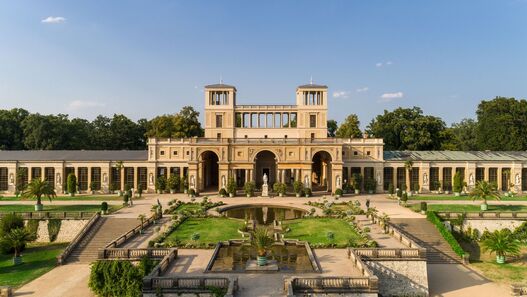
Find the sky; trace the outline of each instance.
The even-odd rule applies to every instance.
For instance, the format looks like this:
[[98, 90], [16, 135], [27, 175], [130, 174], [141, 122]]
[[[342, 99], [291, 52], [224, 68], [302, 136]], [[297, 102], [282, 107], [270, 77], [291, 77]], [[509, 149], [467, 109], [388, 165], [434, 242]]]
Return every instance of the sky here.
[[500, 96], [527, 98], [527, 0], [377, 1], [294, 1], [290, 0], [244, 1], [102, 0], [82, 1], [0, 0], [0, 109], [19, 107], [44, 114], [59, 113], [90, 119], [98, 115], [124, 114], [135, 120], [179, 111], [182, 106], [191, 105], [202, 113], [204, 104], [203, 85], [222, 82], [237, 86], [237, 104], [294, 104], [296, 86], [310, 82], [329, 85], [329, 117], [340, 122], [350, 113], [358, 114], [363, 128], [377, 115], [394, 108], [420, 106], [426, 114], [438, 115], [448, 124], [474, 116], [479, 101]]

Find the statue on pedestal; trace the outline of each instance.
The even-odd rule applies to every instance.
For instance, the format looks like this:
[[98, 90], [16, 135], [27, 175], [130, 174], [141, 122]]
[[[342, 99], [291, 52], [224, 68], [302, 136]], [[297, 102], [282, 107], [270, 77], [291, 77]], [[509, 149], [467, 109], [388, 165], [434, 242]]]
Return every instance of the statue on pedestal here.
[[268, 197], [268, 177], [266, 173], [264, 173], [263, 177], [262, 194], [261, 196], [264, 197]]

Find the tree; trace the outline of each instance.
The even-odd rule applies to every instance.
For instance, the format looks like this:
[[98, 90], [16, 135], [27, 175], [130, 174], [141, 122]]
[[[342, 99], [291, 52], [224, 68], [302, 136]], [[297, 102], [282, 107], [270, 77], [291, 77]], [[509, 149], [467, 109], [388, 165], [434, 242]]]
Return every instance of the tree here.
[[336, 132], [336, 136], [339, 138], [358, 138], [362, 137], [362, 133], [359, 127], [360, 126], [360, 122], [357, 115], [353, 114], [349, 115], [348, 115], [344, 121], [340, 126]]
[[500, 200], [500, 196], [498, 190], [497, 192], [496, 186], [494, 183], [490, 183], [486, 181], [482, 180], [477, 182], [473, 190], [471, 191], [470, 196], [472, 196], [473, 200], [480, 199], [484, 201], [482, 205], [487, 205], [487, 199], [490, 198], [494, 198], [498, 200]]
[[371, 135], [384, 139], [384, 150], [435, 150], [440, 149], [443, 138], [446, 125], [440, 118], [423, 114], [422, 110], [417, 106], [412, 108], [398, 108], [390, 112], [385, 110], [383, 114], [375, 117], [367, 127], [366, 132]]
[[488, 251], [496, 254], [496, 261], [499, 265], [505, 263], [505, 256], [516, 256], [520, 254], [520, 242], [513, 238], [511, 231], [507, 229], [500, 229], [502, 230], [497, 230], [491, 233], [482, 241], [483, 251]]
[[472, 119], [463, 119], [461, 122], [452, 124], [452, 126], [444, 131], [443, 137], [443, 142], [440, 149], [447, 150], [474, 151], [479, 149], [477, 142], [477, 122]]
[[327, 123], [327, 136], [330, 137], [334, 137], [336, 136], [336, 132], [338, 128], [338, 125], [336, 120], [328, 120]]
[[159, 116], [149, 121], [147, 131], [146, 133], [147, 137], [168, 138], [184, 138], [198, 136], [203, 136], [204, 132], [199, 121], [199, 112], [196, 112], [192, 106], [184, 106], [179, 113], [172, 115], [165, 115]]
[[27, 116], [22, 122], [22, 127], [24, 134], [24, 144], [26, 149], [37, 150], [55, 150], [66, 149], [68, 144], [67, 140], [69, 123], [67, 115], [60, 114], [56, 116], [54, 115], [43, 115], [36, 113]]
[[24, 135], [23, 130], [21, 125], [23, 121], [29, 114], [28, 110], [20, 109], [13, 109], [9, 110], [0, 110], [0, 150], [20, 150], [24, 149]]
[[269, 234], [267, 228], [261, 227], [257, 227], [252, 234], [251, 245], [256, 249], [259, 260], [257, 261], [259, 266], [264, 266], [268, 263], [266, 257], [268, 252], [272, 246], [274, 242], [273, 238]]
[[48, 181], [44, 181], [40, 179], [33, 179], [28, 185], [22, 194], [22, 197], [28, 199], [32, 198], [36, 198], [37, 202], [35, 208], [38, 211], [42, 210], [42, 204], [41, 200], [42, 196], [48, 198], [50, 202], [57, 196], [53, 187]]
[[16, 265], [22, 263], [20, 253], [25, 247], [28, 242], [34, 239], [31, 233], [25, 228], [14, 228], [8, 233], [3, 235], [1, 242], [2, 242], [2, 246], [8, 249], [12, 249], [14, 252], [13, 264]]
[[480, 150], [516, 151], [527, 150], [527, 121], [527, 100], [517, 100], [513, 98], [497, 97], [495, 99], [488, 101], [483, 100], [478, 106], [476, 113], [478, 121], [477, 126], [477, 143]]
[[70, 173], [67, 177], [67, 192], [72, 196], [74, 196], [77, 191], [77, 180], [76, 176], [72, 173]]

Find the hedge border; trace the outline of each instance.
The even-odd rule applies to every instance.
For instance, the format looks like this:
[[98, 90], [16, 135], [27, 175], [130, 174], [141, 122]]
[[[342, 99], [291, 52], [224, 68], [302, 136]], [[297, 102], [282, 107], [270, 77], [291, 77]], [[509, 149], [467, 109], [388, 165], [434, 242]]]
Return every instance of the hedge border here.
[[465, 252], [454, 237], [452, 233], [447, 229], [441, 220], [437, 215], [436, 213], [432, 211], [428, 211], [427, 214], [427, 220], [434, 224], [438, 231], [451, 247], [454, 252], [461, 257], [465, 256]]

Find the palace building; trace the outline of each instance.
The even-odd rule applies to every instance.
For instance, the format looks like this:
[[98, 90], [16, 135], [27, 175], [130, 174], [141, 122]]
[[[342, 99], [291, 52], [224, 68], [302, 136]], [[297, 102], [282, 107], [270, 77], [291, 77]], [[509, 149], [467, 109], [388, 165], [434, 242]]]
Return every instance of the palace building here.
[[149, 139], [147, 151], [0, 151], [0, 194], [14, 194], [18, 178], [25, 184], [36, 178], [43, 178], [52, 183], [59, 194], [64, 191], [67, 177], [71, 172], [77, 176], [79, 192], [87, 192], [92, 187], [96, 192], [107, 193], [113, 188], [124, 188], [125, 183], [134, 188], [140, 186], [148, 192], [154, 192], [157, 177], [176, 175], [187, 178], [190, 186], [198, 191], [217, 191], [226, 185], [229, 178], [234, 178], [240, 188], [248, 181], [254, 181], [260, 187], [265, 173], [268, 177], [270, 186], [276, 182], [291, 183], [297, 179], [315, 190], [333, 192], [348, 182], [353, 174], [360, 173], [363, 178], [363, 189], [375, 188], [376, 192], [387, 191], [390, 184], [400, 188], [408, 184], [410, 189], [426, 193], [437, 189], [452, 190], [454, 173], [459, 172], [469, 188], [480, 180], [495, 182], [500, 190], [527, 191], [527, 151], [512, 152], [483, 151], [473, 152], [449, 151], [384, 151], [382, 139], [368, 137], [349, 139], [327, 137], [327, 118], [328, 102], [327, 86], [312, 84], [297, 86], [294, 105], [239, 105], [236, 101], [236, 87], [224, 84], [214, 84], [205, 87], [205, 137], [180, 139]]

